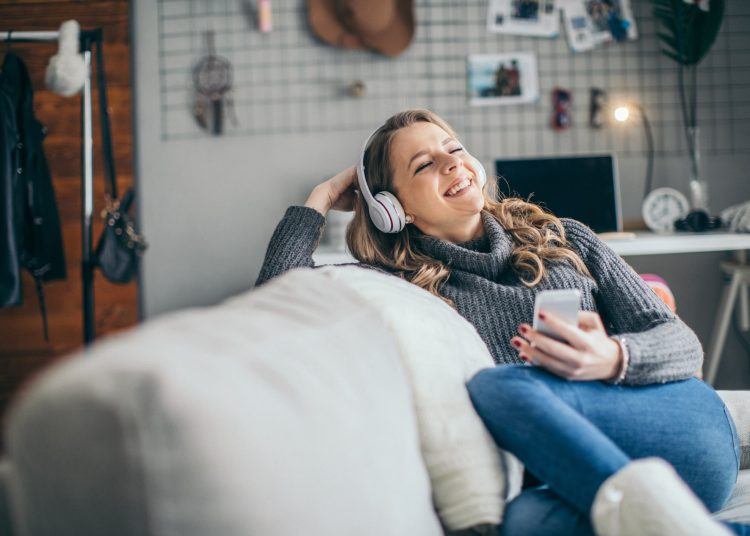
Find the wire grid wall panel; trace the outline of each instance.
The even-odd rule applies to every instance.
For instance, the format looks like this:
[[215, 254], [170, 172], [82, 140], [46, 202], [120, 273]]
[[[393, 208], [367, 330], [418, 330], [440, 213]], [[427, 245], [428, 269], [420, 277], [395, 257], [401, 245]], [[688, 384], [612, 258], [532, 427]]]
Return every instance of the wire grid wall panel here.
[[[609, 152], [639, 157], [647, 154], [642, 128], [637, 119], [630, 125], [610, 125], [598, 131], [588, 126], [590, 88], [604, 88], [611, 101], [622, 99], [641, 103], [651, 121], [658, 155], [685, 155], [685, 139], [678, 93], [678, 65], [662, 55], [650, 1], [631, 0], [639, 35], [637, 41], [605, 45], [589, 52], [573, 53], [563, 32], [555, 39], [494, 34], [487, 31], [487, 0], [415, 0], [416, 31], [409, 49], [394, 59], [369, 52], [335, 48], [319, 41], [308, 27], [306, 2], [298, 0], [273, 0], [273, 30], [266, 34], [258, 32], [252, 0], [158, 0], [162, 140], [208, 137], [192, 117], [193, 102], [192, 67], [207, 53], [204, 31], [215, 31], [216, 53], [232, 62], [234, 70], [233, 99], [238, 125], [225, 121], [225, 136], [248, 136], [372, 130], [391, 114], [407, 107], [428, 107], [449, 120], [475, 155], [486, 161], [501, 157]], [[727, 0], [725, 19], [714, 47], [698, 68], [698, 117], [703, 155], [738, 154], [750, 151], [750, 1]], [[538, 61], [540, 99], [537, 103], [508, 106], [470, 106], [467, 98], [466, 67], [468, 55], [533, 51]], [[572, 127], [559, 133], [551, 130], [552, 89], [559, 86], [573, 92]], [[348, 86], [359, 79], [367, 85], [364, 97], [349, 96]]]

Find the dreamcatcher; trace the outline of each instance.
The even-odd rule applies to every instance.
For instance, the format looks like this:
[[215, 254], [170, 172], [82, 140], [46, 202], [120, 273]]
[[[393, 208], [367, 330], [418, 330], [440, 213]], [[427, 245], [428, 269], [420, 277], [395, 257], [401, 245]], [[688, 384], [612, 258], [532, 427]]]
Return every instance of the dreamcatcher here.
[[237, 125], [231, 93], [233, 69], [229, 61], [215, 54], [214, 31], [207, 31], [205, 35], [208, 54], [198, 61], [193, 69], [193, 84], [195, 91], [195, 97], [193, 113], [196, 120], [200, 126], [216, 135], [222, 134], [225, 105], [230, 119], [233, 125]]

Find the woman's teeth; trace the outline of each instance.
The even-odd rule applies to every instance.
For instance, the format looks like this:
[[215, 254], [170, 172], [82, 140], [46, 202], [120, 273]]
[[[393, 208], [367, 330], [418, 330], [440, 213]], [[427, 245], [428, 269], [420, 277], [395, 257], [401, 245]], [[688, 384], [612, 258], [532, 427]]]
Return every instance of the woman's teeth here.
[[464, 179], [458, 184], [449, 190], [445, 195], [448, 196], [452, 196], [456, 194], [458, 192], [469, 186], [471, 182], [470, 179]]

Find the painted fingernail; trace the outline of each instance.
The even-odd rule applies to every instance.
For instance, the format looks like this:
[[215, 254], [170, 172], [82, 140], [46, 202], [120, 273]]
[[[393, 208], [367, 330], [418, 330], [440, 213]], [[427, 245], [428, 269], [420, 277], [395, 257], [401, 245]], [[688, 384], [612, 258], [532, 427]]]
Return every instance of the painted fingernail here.
[[528, 329], [528, 327], [523, 325], [519, 328], [522, 334], [523, 333], [527, 333]]
[[514, 339], [511, 341], [514, 347], [520, 348], [521, 347], [521, 343], [519, 340], [515, 339]]
[[522, 359], [527, 362], [531, 361], [530, 360], [529, 356], [526, 355], [526, 354], [520, 353], [522, 354], [519, 354], [521, 359]]
[[539, 318], [543, 320], [546, 319], [546, 315], [544, 313], [540, 312], [538, 316], [539, 316]]

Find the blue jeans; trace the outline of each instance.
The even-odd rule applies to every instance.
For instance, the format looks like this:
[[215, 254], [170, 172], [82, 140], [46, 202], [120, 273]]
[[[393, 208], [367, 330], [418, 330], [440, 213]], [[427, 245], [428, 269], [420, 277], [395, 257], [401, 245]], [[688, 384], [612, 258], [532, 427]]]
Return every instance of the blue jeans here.
[[574, 382], [560, 378], [540, 368], [520, 365], [508, 365], [481, 370], [467, 385], [473, 404], [498, 446], [514, 454], [545, 486], [527, 490], [508, 504], [502, 529], [502, 534], [591, 534], [589, 514], [596, 492], [604, 481], [633, 459], [655, 456], [668, 460], [710, 511], [719, 510], [731, 494], [739, 471], [739, 443], [733, 423], [721, 399], [711, 387], [696, 379], [639, 387], [617, 386], [598, 381]]

